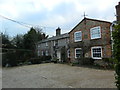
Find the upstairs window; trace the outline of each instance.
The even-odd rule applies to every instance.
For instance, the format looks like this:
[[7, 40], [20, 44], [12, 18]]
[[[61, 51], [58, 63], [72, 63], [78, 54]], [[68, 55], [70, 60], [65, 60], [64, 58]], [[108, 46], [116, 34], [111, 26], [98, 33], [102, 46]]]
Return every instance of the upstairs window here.
[[101, 38], [101, 30], [100, 26], [98, 26], [90, 29], [91, 39], [94, 39]]
[[91, 51], [92, 55], [92, 58], [95, 59], [102, 59], [102, 47], [92, 47], [91, 49], [92, 53]]
[[80, 31], [74, 33], [74, 38], [75, 42], [82, 41], [82, 32]]

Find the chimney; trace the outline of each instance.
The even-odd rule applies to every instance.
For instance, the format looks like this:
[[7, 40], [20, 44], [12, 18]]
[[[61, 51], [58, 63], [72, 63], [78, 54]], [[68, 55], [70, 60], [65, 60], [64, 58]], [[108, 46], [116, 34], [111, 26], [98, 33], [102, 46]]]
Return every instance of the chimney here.
[[59, 36], [61, 33], [61, 29], [58, 27], [56, 30], [56, 36]]
[[117, 6], [116, 4], [116, 9], [117, 21], [120, 21], [120, 1]]

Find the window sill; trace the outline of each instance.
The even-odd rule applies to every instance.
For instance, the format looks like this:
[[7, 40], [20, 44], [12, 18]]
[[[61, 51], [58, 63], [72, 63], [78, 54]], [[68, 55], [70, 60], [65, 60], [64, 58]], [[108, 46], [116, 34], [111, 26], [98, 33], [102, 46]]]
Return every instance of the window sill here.
[[98, 38], [91, 38], [91, 40], [100, 39], [102, 38], [100, 37]]
[[81, 40], [74, 40], [74, 42], [79, 42], [83, 40]]
[[101, 57], [102, 58], [93, 57], [91, 58], [94, 59], [99, 59], [99, 60], [103, 58]]

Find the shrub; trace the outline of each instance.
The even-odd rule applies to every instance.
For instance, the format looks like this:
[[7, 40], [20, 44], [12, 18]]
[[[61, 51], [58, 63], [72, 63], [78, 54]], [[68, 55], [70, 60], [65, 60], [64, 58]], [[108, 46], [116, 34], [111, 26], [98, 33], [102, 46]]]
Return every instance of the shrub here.
[[107, 69], [113, 69], [114, 68], [114, 64], [112, 59], [110, 58], [102, 58], [102, 60], [96, 60], [94, 61], [94, 65], [100, 68]]
[[31, 58], [30, 61], [32, 64], [40, 64], [41, 62], [39, 58]]
[[79, 58], [77, 59], [80, 65], [93, 65], [94, 61], [94, 59], [90, 58]]
[[2, 53], [2, 65], [4, 68], [7, 63], [6, 53]]
[[71, 62], [72, 67], [73, 66], [80, 64], [79, 63], [78, 59], [74, 60]]
[[113, 39], [114, 43], [113, 47], [114, 53], [113, 51], [114, 57], [115, 61], [114, 59], [115, 65], [115, 69], [116, 73], [115, 77], [116, 81], [116, 85], [118, 88], [120, 90], [120, 22], [119, 24], [115, 26], [115, 30], [113, 32]]
[[53, 60], [51, 60], [55, 63], [59, 62], [58, 61], [57, 57], [53, 57]]
[[15, 52], [7, 52], [5, 56], [6, 58], [6, 64], [9, 64], [11, 66], [17, 66], [18, 61], [17, 61]]

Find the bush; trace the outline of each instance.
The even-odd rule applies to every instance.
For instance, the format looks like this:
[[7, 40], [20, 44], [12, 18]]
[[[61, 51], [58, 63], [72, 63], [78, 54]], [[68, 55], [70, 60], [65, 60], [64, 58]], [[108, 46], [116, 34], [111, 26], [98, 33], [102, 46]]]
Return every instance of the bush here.
[[39, 58], [31, 58], [28, 62], [30, 61], [32, 64], [40, 64], [41, 62]]
[[16, 56], [15, 52], [7, 52], [3, 54], [2, 55], [2, 62], [3, 66], [2, 64], [3, 67], [7, 65], [8, 64], [11, 66], [17, 66], [18, 62], [16, 58]]
[[52, 62], [57, 63], [58, 61], [57, 57], [54, 57], [52, 61]]
[[117, 81], [116, 80], [116, 85], [119, 89], [120, 90], [120, 62], [116, 64], [115, 67], [116, 72], [115, 77], [115, 78]]
[[4, 68], [7, 63], [6, 53], [2, 53], [2, 65]]
[[79, 58], [77, 59], [80, 65], [93, 65], [94, 61], [94, 59], [90, 58]]
[[50, 62], [51, 60], [51, 56], [40, 56], [37, 58], [31, 58], [30, 61], [32, 64], [38, 64], [44, 62]]
[[113, 39], [114, 43], [113, 47], [114, 53], [113, 51], [114, 57], [115, 61], [114, 59], [115, 65], [115, 69], [116, 73], [115, 77], [116, 81], [116, 85], [119, 90], [120, 90], [120, 23], [117, 23], [119, 24], [115, 26], [115, 30], [113, 32]]
[[100, 68], [107, 69], [114, 69], [114, 64], [112, 59], [110, 58], [102, 58], [102, 60], [96, 60], [94, 61], [94, 65]]

